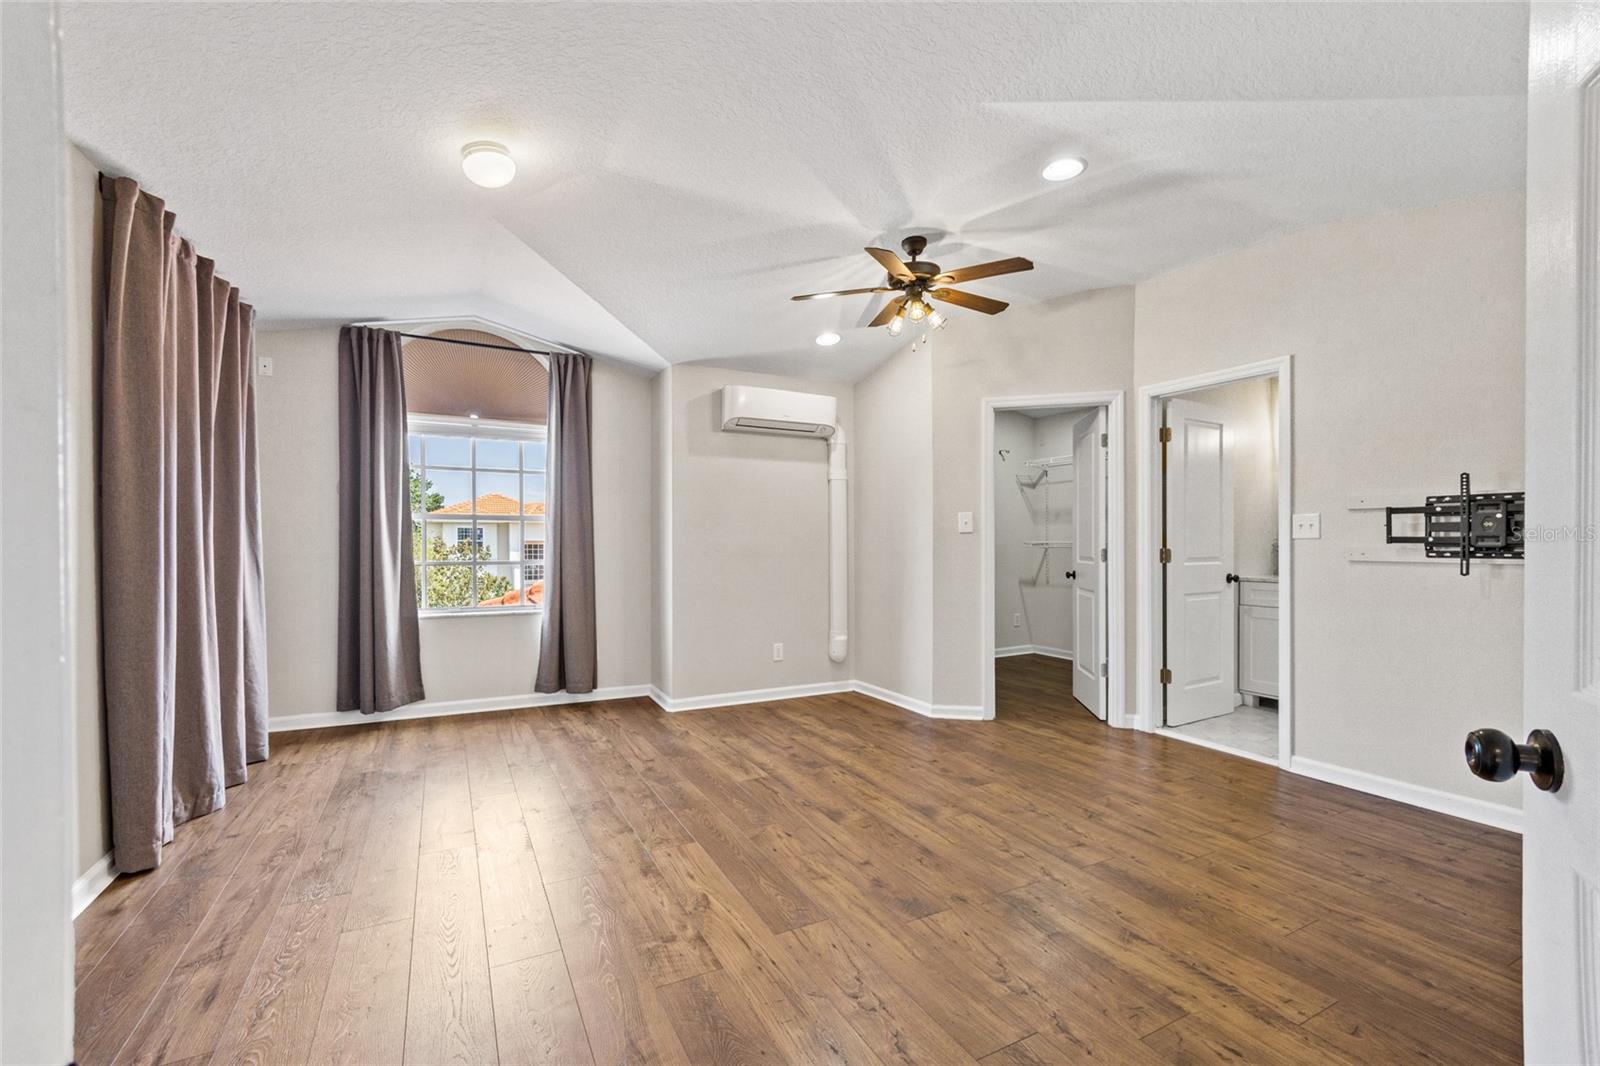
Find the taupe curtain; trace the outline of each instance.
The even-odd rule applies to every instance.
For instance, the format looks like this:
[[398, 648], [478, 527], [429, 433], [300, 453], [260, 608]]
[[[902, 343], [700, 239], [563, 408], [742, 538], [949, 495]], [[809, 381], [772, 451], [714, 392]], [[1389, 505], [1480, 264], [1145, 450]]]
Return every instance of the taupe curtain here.
[[339, 348], [340, 489], [337, 710], [371, 714], [425, 699], [420, 663], [417, 601], [413, 563], [409, 469], [406, 446], [407, 416], [400, 334], [383, 330], [348, 325], [341, 330]]
[[559, 692], [586, 693], [595, 690], [597, 673], [591, 463], [591, 357], [580, 355], [555, 354], [549, 356], [549, 525], [547, 536], [549, 561], [536, 692]]
[[98, 380], [98, 538], [103, 688], [110, 769], [114, 863], [124, 873], [155, 867], [176, 825], [224, 805], [226, 788], [246, 780], [246, 765], [268, 757], [265, 639], [252, 368], [253, 310], [188, 242], [176, 236], [174, 215], [130, 179], [101, 177], [104, 264]]

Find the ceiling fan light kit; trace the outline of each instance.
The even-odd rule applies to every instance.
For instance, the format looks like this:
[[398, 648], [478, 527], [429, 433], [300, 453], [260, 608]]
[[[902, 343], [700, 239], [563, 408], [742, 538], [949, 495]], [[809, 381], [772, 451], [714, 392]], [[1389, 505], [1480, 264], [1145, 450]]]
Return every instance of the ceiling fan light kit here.
[[948, 318], [929, 301], [938, 301], [993, 315], [1006, 309], [1008, 303], [948, 287], [962, 282], [1030, 270], [1035, 265], [1027, 258], [1015, 257], [945, 271], [937, 264], [919, 259], [928, 244], [925, 236], [915, 235], [904, 238], [900, 245], [909, 258], [904, 261], [887, 249], [869, 247], [865, 249], [888, 273], [883, 286], [797, 295], [792, 300], [803, 301], [849, 295], [897, 293], [869, 323], [869, 329], [884, 325], [892, 337], [900, 335], [907, 319], [926, 322], [934, 329], [943, 328]]

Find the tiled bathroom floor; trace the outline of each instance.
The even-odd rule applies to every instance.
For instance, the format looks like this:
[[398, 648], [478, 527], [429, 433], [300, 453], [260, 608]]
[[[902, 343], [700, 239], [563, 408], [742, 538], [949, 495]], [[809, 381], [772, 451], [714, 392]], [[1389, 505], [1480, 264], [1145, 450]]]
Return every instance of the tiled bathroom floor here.
[[1176, 727], [1173, 732], [1269, 758], [1277, 758], [1279, 732], [1278, 715], [1275, 708], [1240, 705], [1232, 713]]

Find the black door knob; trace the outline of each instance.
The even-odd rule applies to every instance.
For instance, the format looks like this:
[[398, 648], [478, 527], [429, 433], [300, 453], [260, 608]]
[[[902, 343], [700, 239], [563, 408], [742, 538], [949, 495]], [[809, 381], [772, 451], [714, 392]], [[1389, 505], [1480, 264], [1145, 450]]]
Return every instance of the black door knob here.
[[1076, 580], [1077, 576], [1075, 569], [1064, 572], [1065, 579], [1072, 580]]
[[1528, 772], [1536, 787], [1546, 791], [1560, 790], [1564, 773], [1564, 762], [1559, 744], [1553, 734], [1546, 730], [1535, 730], [1530, 733], [1526, 744], [1517, 744], [1510, 735], [1496, 729], [1478, 729], [1468, 734], [1465, 745], [1465, 757], [1470, 770], [1481, 779], [1499, 782], [1510, 780], [1519, 772]]
[[1227, 573], [1224, 580], [1228, 583], [1237, 583], [1241, 580], [1239, 575], [1231, 573]]

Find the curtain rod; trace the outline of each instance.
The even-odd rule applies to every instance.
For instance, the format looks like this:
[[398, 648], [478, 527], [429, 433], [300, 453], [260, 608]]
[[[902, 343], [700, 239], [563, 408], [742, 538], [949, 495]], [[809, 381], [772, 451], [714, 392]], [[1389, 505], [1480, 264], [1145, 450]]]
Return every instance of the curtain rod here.
[[522, 352], [530, 354], [550, 356], [557, 355], [582, 354], [574, 352], [532, 349], [509, 345], [502, 345], [463, 339], [448, 338], [390, 330], [400, 336], [414, 339], [500, 350]]

